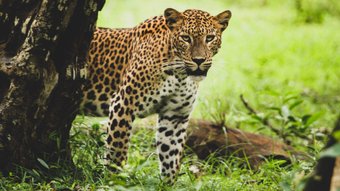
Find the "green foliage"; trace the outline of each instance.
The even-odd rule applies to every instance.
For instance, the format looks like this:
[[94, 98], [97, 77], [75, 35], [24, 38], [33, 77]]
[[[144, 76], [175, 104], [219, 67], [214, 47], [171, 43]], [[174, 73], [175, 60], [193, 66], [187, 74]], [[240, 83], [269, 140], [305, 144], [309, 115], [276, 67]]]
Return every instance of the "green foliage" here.
[[306, 23], [322, 23], [324, 19], [326, 12], [327, 14], [327, 9], [325, 1], [311, 0], [306, 1], [302, 0], [295, 0], [295, 3], [298, 16], [298, 19]]
[[340, 5], [339, 1], [331, 0], [322, 0], [324, 1], [316, 0], [295, 0], [295, 6], [297, 13], [297, 19], [302, 22], [307, 23], [322, 23], [327, 15], [328, 14], [332, 14], [338, 16], [339, 16], [340, 10]]
[[289, 94], [282, 97], [282, 101], [280, 105], [276, 106], [271, 106], [267, 108], [269, 110], [262, 116], [255, 116], [254, 115], [255, 119], [264, 120], [271, 120], [277, 127], [278, 133], [277, 135], [283, 139], [285, 143], [292, 144], [296, 144], [300, 142], [299, 140], [296, 140], [297, 137], [301, 139], [301, 141], [308, 141], [306, 146], [313, 143], [313, 141], [316, 141], [315, 138], [320, 138], [322, 141], [325, 136], [323, 132], [318, 132], [318, 130], [314, 128], [313, 123], [322, 117], [323, 112], [319, 112], [312, 114], [308, 114], [296, 112], [303, 103], [303, 99], [297, 95], [291, 95]]
[[[113, 173], [103, 167], [101, 157], [105, 151], [101, 145], [103, 140], [102, 131], [96, 122], [92, 127], [83, 122], [81, 117], [76, 119], [70, 141], [73, 151], [73, 159], [77, 169], [62, 162], [55, 164], [45, 164], [52, 168], [60, 169], [60, 174], [52, 176], [41, 175], [40, 172], [33, 170], [21, 169], [21, 173], [5, 178], [0, 176], [0, 190], [113, 190], [201, 190], [205, 191], [224, 190], [280, 190], [282, 182], [286, 183], [288, 187], [296, 188], [293, 182], [296, 173], [308, 173], [311, 169], [310, 162], [308, 168], [301, 168], [300, 163], [295, 162], [291, 165], [283, 167], [281, 165], [283, 161], [277, 160], [268, 160], [257, 170], [251, 169], [245, 160], [232, 156], [228, 158], [217, 157], [212, 154], [206, 161], [202, 161], [192, 154], [186, 154], [183, 159], [181, 171], [177, 181], [173, 186], [166, 185], [160, 180], [158, 168], [158, 161], [155, 150], [154, 130], [143, 128], [139, 129], [131, 138], [131, 144], [128, 163], [119, 173]], [[193, 165], [197, 170], [192, 170]]]

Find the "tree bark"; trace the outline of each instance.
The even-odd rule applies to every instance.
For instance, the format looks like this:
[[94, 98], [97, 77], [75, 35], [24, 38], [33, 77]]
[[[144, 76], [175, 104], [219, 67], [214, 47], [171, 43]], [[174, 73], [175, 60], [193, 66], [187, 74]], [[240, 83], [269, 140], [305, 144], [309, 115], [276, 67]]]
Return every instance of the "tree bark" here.
[[[318, 160], [318, 161], [313, 172], [308, 179], [304, 188], [304, 191], [318, 191], [322, 190], [323, 191], [336, 190], [335, 187], [339, 185], [336, 181], [337, 179], [332, 177], [334, 176], [332, 175], [340, 176], [338, 173], [340, 173], [340, 167], [339, 163], [340, 157], [323, 157]], [[340, 117], [338, 117], [338, 119], [336, 123], [332, 133], [329, 137], [329, 139], [327, 143], [324, 148], [324, 150], [340, 142], [335, 136], [336, 132], [340, 132]], [[331, 185], [333, 185], [334, 189], [331, 189]]]
[[48, 163], [63, 159], [70, 160], [70, 152], [68, 144], [69, 132], [72, 122], [76, 115], [81, 95], [81, 88], [85, 75], [85, 66], [88, 48], [92, 37], [98, 12], [106, 0], [15, 0], [1, 0], [0, 5], [0, 129], [0, 170], [4, 173], [14, 169], [16, 164], [28, 168], [43, 168], [38, 159], [41, 159]]

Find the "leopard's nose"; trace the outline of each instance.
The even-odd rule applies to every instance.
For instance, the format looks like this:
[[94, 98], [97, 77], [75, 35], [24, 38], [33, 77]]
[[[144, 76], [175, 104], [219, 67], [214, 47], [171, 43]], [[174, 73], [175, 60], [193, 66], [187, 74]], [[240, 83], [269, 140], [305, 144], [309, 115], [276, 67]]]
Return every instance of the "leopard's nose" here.
[[198, 65], [202, 64], [206, 59], [204, 58], [192, 58], [193, 63], [194, 62]]

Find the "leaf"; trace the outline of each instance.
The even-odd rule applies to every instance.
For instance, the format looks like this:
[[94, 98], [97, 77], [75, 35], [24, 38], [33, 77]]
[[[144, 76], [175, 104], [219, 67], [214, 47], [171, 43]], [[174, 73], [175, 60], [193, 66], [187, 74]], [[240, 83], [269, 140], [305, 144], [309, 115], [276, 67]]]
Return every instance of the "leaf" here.
[[297, 126], [296, 125], [292, 125], [290, 126], [286, 129], [293, 130], [291, 131], [297, 130]]
[[307, 126], [309, 126], [320, 118], [323, 114], [323, 112], [319, 112], [315, 114], [314, 114], [309, 118], [308, 119], [305, 124]]
[[280, 184], [281, 188], [285, 191], [291, 191], [291, 187], [289, 183], [287, 182], [281, 182]]
[[288, 116], [288, 120], [292, 122], [296, 122], [296, 118], [295, 120], [294, 116]]
[[99, 130], [101, 125], [99, 123], [95, 123], [92, 125], [92, 129], [95, 131], [98, 131]]
[[[301, 119], [302, 119], [302, 123], [305, 124], [307, 123], [308, 119], [313, 115], [306, 114], [308, 115], [304, 115]], [[306, 125], [306, 126], [307, 126], [308, 125]]]
[[332, 136], [338, 141], [340, 141], [340, 130], [338, 130], [334, 132], [333, 131]]
[[338, 143], [330, 147], [322, 152], [321, 151], [320, 158], [325, 157], [335, 157], [333, 158], [340, 156], [340, 143]]
[[289, 95], [285, 97], [283, 101], [284, 104], [293, 99], [297, 99], [299, 97], [296, 95]]
[[289, 109], [292, 110], [296, 107], [302, 103], [303, 103], [303, 100], [298, 100], [289, 105]]
[[40, 177], [40, 175], [38, 171], [34, 169], [32, 169], [31, 174], [32, 172], [32, 176]]
[[262, 120], [263, 119], [259, 116], [257, 115], [253, 115], [250, 117], [256, 120], [261, 122]]
[[43, 160], [39, 158], [37, 158], [38, 162], [43, 166], [48, 169], [49, 169], [49, 167], [47, 163]]
[[290, 111], [287, 105], [283, 105], [281, 108], [281, 112], [283, 117], [286, 119], [288, 118], [289, 115], [290, 117]]
[[273, 110], [280, 112], [280, 108], [278, 107], [269, 107], [266, 109]]

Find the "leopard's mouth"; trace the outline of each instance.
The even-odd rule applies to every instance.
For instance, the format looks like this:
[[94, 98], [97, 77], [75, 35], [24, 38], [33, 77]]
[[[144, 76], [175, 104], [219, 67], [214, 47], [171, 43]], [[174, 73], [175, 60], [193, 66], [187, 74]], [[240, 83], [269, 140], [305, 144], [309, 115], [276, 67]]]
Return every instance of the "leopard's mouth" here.
[[189, 76], [206, 76], [207, 74], [207, 70], [205, 70], [203, 71], [198, 68], [196, 70], [192, 70], [189, 68], [187, 68], [186, 71]]
[[203, 77], [207, 76], [208, 69], [209, 69], [211, 65], [210, 61], [209, 63], [203, 63], [199, 65], [195, 63], [191, 62], [185, 62], [185, 66], [187, 75], [190, 76], [203, 76]]

